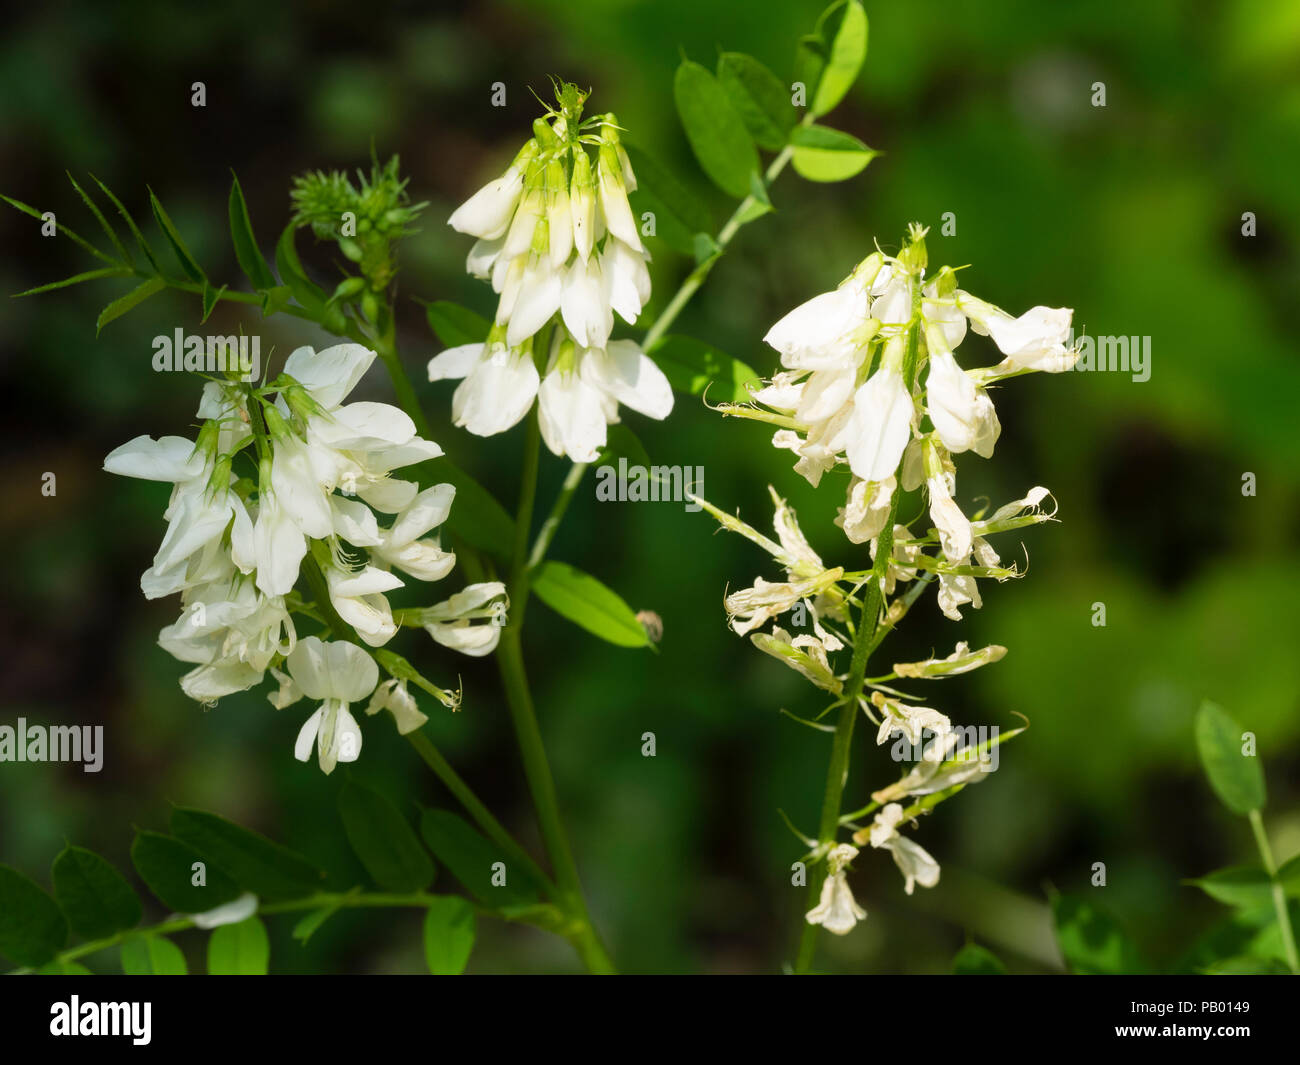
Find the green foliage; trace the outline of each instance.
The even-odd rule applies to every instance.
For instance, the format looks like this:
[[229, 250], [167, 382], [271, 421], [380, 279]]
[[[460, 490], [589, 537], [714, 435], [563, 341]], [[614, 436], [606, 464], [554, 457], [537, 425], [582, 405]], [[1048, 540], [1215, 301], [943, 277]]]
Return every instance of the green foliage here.
[[846, 180], [861, 172], [878, 153], [853, 136], [827, 127], [814, 125], [795, 129], [790, 142], [794, 146], [792, 165], [797, 173], [808, 180], [820, 182], [836, 182]]
[[754, 57], [741, 53], [724, 52], [718, 59], [717, 77], [733, 107], [740, 116], [754, 141], [759, 147], [771, 151], [778, 151], [785, 146], [798, 120], [797, 111], [792, 102], [790, 89], [770, 70]]
[[1002, 962], [990, 951], [974, 943], [967, 943], [953, 959], [952, 970], [953, 975], [1004, 975], [1008, 972]]
[[672, 334], [662, 338], [649, 352], [676, 391], [689, 395], [704, 395], [707, 391], [710, 401], [746, 403], [752, 399], [748, 387], [759, 383], [759, 375], [746, 364], [727, 355], [711, 345], [687, 336]]
[[[435, 856], [471, 894], [485, 904], [499, 910], [537, 906], [543, 892], [541, 886], [533, 881], [528, 870], [510, 865], [499, 848], [480, 834], [460, 817], [446, 810], [430, 809], [422, 812], [420, 824], [421, 836]], [[493, 877], [505, 875], [505, 884], [492, 884]]]
[[51, 872], [55, 898], [67, 917], [73, 932], [85, 939], [97, 939], [134, 927], [141, 920], [142, 910], [139, 898], [124, 877], [108, 861], [91, 851], [70, 845], [55, 858]]
[[710, 233], [714, 227], [709, 211], [680, 180], [651, 155], [631, 143], [624, 143], [637, 178], [638, 188], [629, 194], [631, 206], [638, 217], [649, 211], [656, 218], [656, 236], [677, 252], [693, 256], [697, 237]]
[[209, 975], [264, 975], [268, 973], [270, 949], [269, 940], [265, 926], [259, 917], [253, 915], [240, 922], [220, 926], [213, 930], [208, 941], [207, 966]]
[[1075, 896], [1060, 895], [1052, 900], [1052, 912], [1059, 945], [1070, 971], [1077, 974], [1130, 974], [1143, 971], [1142, 963], [1134, 946], [1114, 918], [1095, 904]]
[[120, 953], [120, 960], [123, 973], [127, 975], [186, 975], [188, 971], [184, 956], [178, 947], [163, 935], [143, 935], [130, 938], [123, 942]]
[[1207, 701], [1202, 704], [1196, 719], [1196, 743], [1203, 767], [1214, 791], [1228, 808], [1236, 813], [1244, 815], [1264, 807], [1266, 796], [1263, 772], [1257, 755], [1245, 751], [1245, 732], [1228, 714], [1215, 704]]
[[565, 563], [546, 560], [537, 568], [532, 577], [532, 588], [537, 597], [562, 616], [609, 643], [623, 647], [643, 647], [652, 645], [644, 627], [634, 612], [619, 595], [597, 579]]
[[229, 225], [237, 260], [241, 268], [257, 290], [268, 290], [276, 287], [276, 280], [259, 249], [248, 210], [238, 178], [232, 174], [232, 181], [228, 205]]
[[839, 104], [856, 79], [866, 57], [868, 38], [868, 20], [860, 0], [840, 0], [828, 8], [819, 19], [814, 33], [801, 40], [798, 54], [796, 76], [805, 83], [809, 96], [809, 111], [815, 118], [828, 113]]
[[[214, 865], [209, 865], [200, 853], [181, 841], [160, 833], [139, 830], [131, 849], [131, 858], [136, 871], [152, 892], [171, 910], [188, 914], [203, 913], [233, 900], [241, 894], [240, 885]], [[201, 866], [203, 875], [199, 878], [197, 866]]]
[[171, 812], [170, 827], [176, 837], [193, 848], [216, 868], [228, 875], [240, 888], [266, 900], [299, 898], [320, 889], [323, 875], [300, 855], [260, 835], [213, 814], [191, 808], [177, 807]]
[[749, 193], [751, 177], [760, 168], [757, 150], [744, 121], [733, 105], [727, 92], [712, 73], [698, 63], [686, 59], [678, 68], [674, 78], [673, 89], [678, 114], [693, 152], [705, 173], [720, 189], [739, 200]]
[[423, 938], [426, 960], [430, 973], [437, 975], [459, 975], [465, 971], [476, 937], [476, 917], [473, 907], [463, 899], [452, 896], [443, 896], [433, 900], [428, 908], [423, 927]]
[[337, 802], [345, 833], [352, 848], [373, 880], [379, 887], [396, 892], [415, 892], [426, 888], [433, 880], [435, 871], [433, 863], [405, 818], [383, 795], [350, 779], [340, 789]]
[[67, 922], [57, 903], [31, 879], [6, 865], [0, 865], [0, 953], [23, 965], [38, 966], [48, 961], [62, 948], [68, 933]]
[[450, 348], [472, 343], [481, 343], [486, 340], [491, 324], [487, 319], [475, 312], [450, 301], [440, 300], [426, 305], [426, 317], [430, 328], [442, 344]]

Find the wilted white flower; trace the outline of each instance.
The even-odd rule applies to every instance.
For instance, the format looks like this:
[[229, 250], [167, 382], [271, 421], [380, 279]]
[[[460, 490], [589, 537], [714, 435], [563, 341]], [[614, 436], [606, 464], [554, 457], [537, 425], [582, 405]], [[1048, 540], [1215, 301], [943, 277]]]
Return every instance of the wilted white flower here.
[[897, 832], [897, 826], [903, 820], [904, 810], [898, 803], [890, 803], [878, 812], [870, 831], [870, 842], [872, 847], [889, 849], [905, 881], [905, 892], [911, 895], [916, 884], [926, 887], [934, 887], [940, 879], [940, 867], [933, 857], [918, 844]]
[[809, 924], [820, 925], [833, 934], [845, 935], [861, 920], [867, 918], [867, 912], [856, 903], [848, 884], [845, 868], [859, 854], [858, 849], [848, 844], [839, 844], [832, 848], [826, 856], [828, 871], [822, 886], [818, 905], [806, 913], [806, 920]]

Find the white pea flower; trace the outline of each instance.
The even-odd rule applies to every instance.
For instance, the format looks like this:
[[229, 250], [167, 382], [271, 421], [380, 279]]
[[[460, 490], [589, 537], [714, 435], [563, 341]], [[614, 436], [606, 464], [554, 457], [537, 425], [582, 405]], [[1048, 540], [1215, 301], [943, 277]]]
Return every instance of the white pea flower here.
[[842, 529], [851, 543], [860, 544], [875, 539], [883, 529], [888, 520], [894, 493], [898, 482], [893, 475], [883, 481], [870, 482], [854, 477], [851, 482], [845, 506], [840, 508], [834, 523]]
[[430, 361], [428, 371], [429, 380], [463, 379], [453, 395], [452, 410], [454, 424], [480, 436], [489, 436], [505, 431], [521, 421], [531, 408], [536, 397], [540, 380], [530, 345], [517, 349], [509, 347], [499, 329], [494, 327], [487, 343], [462, 345], [443, 352]]
[[288, 671], [297, 687], [305, 697], [322, 703], [301, 728], [295, 746], [295, 758], [305, 762], [310, 756], [313, 745], [317, 748], [320, 768], [327, 774], [331, 773], [338, 762], [353, 762], [359, 757], [362, 744], [361, 731], [349, 709], [350, 704], [369, 696], [378, 682], [378, 669], [373, 657], [355, 645], [337, 641], [323, 642], [314, 636], [302, 639], [286, 660]]
[[918, 883], [924, 887], [934, 887], [940, 879], [940, 867], [933, 857], [918, 844], [897, 832], [897, 826], [903, 820], [904, 810], [898, 803], [890, 803], [878, 812], [870, 831], [870, 842], [872, 847], [889, 849], [905, 881], [905, 892], [910, 895]]
[[931, 708], [904, 703], [896, 699], [885, 698], [880, 692], [874, 692], [871, 702], [881, 711], [882, 718], [877, 735], [877, 744], [883, 744], [893, 735], [902, 735], [912, 748], [922, 747], [925, 733], [930, 732], [942, 743], [952, 731], [950, 719], [945, 715]]
[[926, 387], [927, 410], [938, 434], [948, 451], [955, 454], [971, 450], [985, 458], [991, 457], [1001, 428], [995, 409], [986, 391], [980, 387], [960, 368], [951, 352], [946, 350], [932, 350]]
[[350, 625], [368, 646], [377, 647], [384, 645], [396, 634], [397, 628], [388, 602], [383, 593], [403, 586], [403, 581], [391, 572], [368, 564], [357, 570], [344, 569], [332, 564], [324, 569], [324, 573], [332, 606], [343, 621]]
[[442, 549], [437, 537], [428, 538], [426, 534], [446, 522], [455, 496], [455, 487], [449, 484], [439, 484], [422, 491], [397, 516], [391, 527], [378, 534], [371, 555], [386, 565], [400, 569], [419, 580], [430, 582], [440, 580], [450, 572], [455, 563], [455, 553]]
[[913, 399], [895, 362], [891, 360], [882, 365], [854, 394], [853, 413], [846, 431], [847, 438], [845, 448], [852, 473], [866, 481], [884, 481], [896, 473], [911, 435], [911, 429], [915, 414]]
[[920, 678], [935, 678], [959, 675], [1001, 660], [1006, 654], [1006, 647], [994, 643], [972, 652], [966, 640], [957, 643], [953, 654], [943, 658], [934, 658], [912, 663], [894, 663], [893, 670], [899, 677]]
[[818, 905], [806, 913], [806, 920], [809, 924], [820, 925], [833, 934], [846, 935], [860, 920], [867, 918], [867, 912], [856, 903], [848, 884], [845, 868], [859, 854], [858, 849], [848, 844], [837, 844], [827, 855], [828, 872], [822, 886]]
[[435, 641], [454, 650], [475, 657], [487, 656], [496, 648], [509, 606], [504, 583], [495, 581], [471, 584], [448, 599], [422, 611], [421, 620], [426, 630]]
[[406, 681], [395, 678], [391, 678], [377, 685], [366, 711], [367, 716], [372, 716], [386, 709], [392, 714], [398, 733], [404, 735], [416, 731], [428, 720], [427, 715], [420, 711], [415, 699], [408, 690]]

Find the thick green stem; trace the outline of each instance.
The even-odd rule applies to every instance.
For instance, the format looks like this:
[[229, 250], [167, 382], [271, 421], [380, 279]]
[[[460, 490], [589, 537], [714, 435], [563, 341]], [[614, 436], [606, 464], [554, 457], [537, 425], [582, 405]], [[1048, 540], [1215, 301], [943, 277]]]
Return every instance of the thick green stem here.
[[1249, 813], [1250, 822], [1264, 867], [1270, 879], [1274, 906], [1289, 967], [1293, 973], [1300, 974], [1300, 960], [1284, 887], [1277, 875], [1277, 868], [1262, 820], [1260, 812], [1257, 808]]

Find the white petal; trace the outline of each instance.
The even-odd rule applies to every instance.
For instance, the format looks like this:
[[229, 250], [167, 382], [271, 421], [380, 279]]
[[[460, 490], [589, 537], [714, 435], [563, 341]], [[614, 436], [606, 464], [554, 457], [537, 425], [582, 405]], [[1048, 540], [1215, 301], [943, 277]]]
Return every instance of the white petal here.
[[292, 352], [285, 364], [284, 373], [292, 377], [311, 392], [314, 399], [328, 410], [338, 406], [353, 389], [377, 357], [375, 352], [357, 343], [342, 343], [318, 352], [309, 347], [301, 347]]
[[847, 454], [853, 474], [866, 481], [884, 481], [895, 474], [909, 438], [913, 409], [912, 399], [899, 372], [879, 369], [854, 395], [854, 410], [848, 430]]
[[486, 354], [486, 345], [482, 343], [471, 343], [447, 349], [431, 359], [428, 365], [428, 377], [430, 381], [465, 378]]

